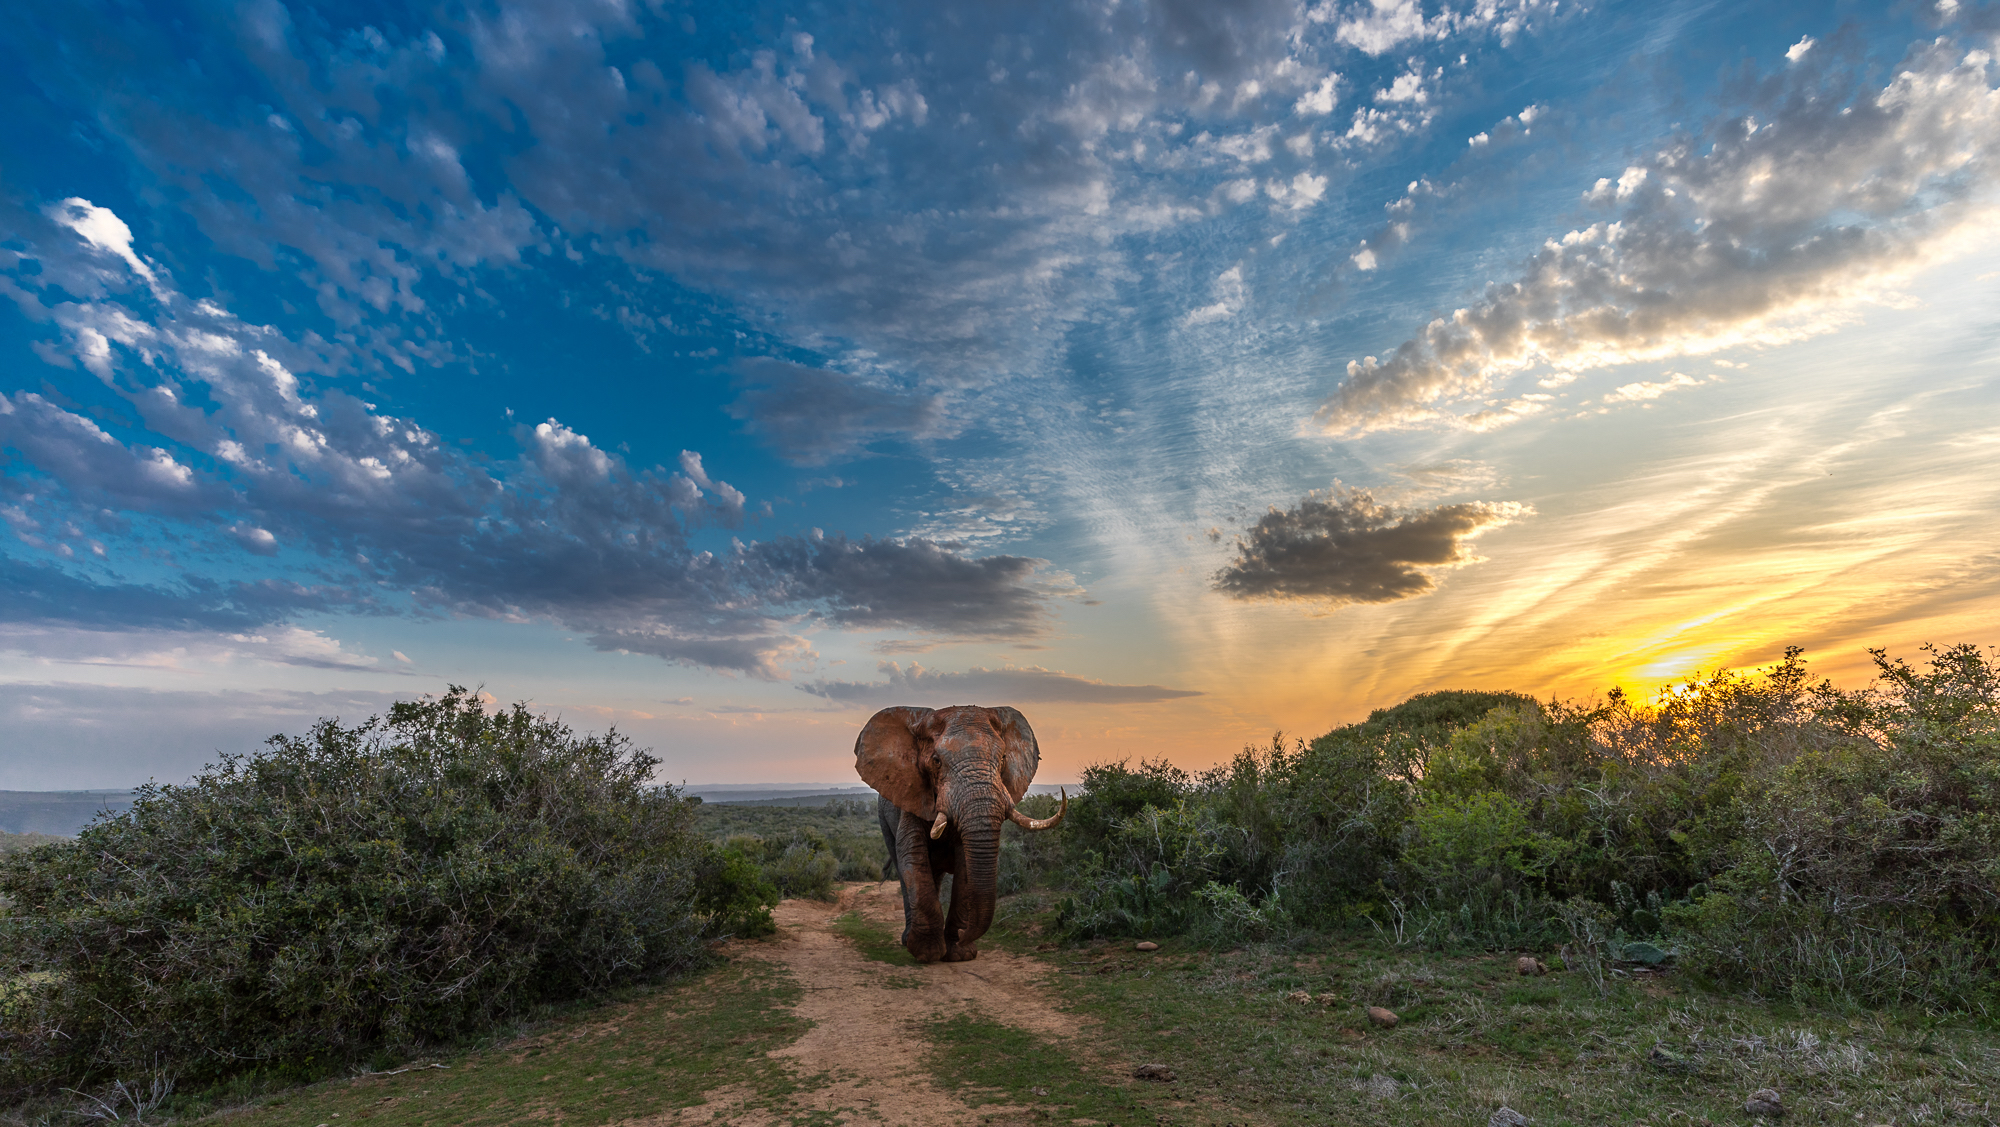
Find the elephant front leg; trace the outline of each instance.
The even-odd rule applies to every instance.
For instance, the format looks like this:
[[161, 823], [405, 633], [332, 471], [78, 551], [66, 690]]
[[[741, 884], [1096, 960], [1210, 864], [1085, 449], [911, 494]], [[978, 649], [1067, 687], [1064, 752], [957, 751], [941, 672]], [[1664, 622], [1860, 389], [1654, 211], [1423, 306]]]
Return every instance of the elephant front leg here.
[[957, 895], [954, 887], [954, 896], [944, 925], [946, 944], [942, 959], [947, 962], [970, 961], [977, 958], [978, 951], [977, 940], [960, 938], [965, 926], [961, 905], [963, 898]]
[[921, 963], [934, 963], [945, 957], [947, 928], [939, 897], [936, 877], [931, 864], [930, 823], [904, 811], [897, 833], [898, 858], [905, 912], [905, 929], [901, 940], [907, 951]]

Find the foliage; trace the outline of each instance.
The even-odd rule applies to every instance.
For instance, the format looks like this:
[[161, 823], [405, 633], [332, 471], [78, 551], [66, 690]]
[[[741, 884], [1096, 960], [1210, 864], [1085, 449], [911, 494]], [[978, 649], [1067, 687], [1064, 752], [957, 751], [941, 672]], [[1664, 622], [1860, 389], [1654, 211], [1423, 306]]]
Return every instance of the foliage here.
[[821, 805], [793, 807], [702, 803], [695, 807], [694, 824], [699, 833], [717, 843], [727, 842], [761, 868], [766, 879], [780, 888], [783, 895], [831, 899], [835, 882], [881, 880], [887, 855], [878, 824], [875, 802], [838, 799]]
[[1616, 692], [1591, 705], [1537, 701], [1511, 693], [1430, 692], [1308, 742], [1274, 739], [1198, 776], [1158, 761], [1090, 767], [1064, 830], [1062, 927], [1074, 936], [1188, 934], [1219, 942], [1369, 921], [1397, 945], [1534, 949], [1565, 945], [1579, 967], [1669, 957], [1714, 979], [1790, 996], [1989, 1010], [2000, 991], [2000, 668], [1975, 646], [1930, 649], [1923, 668], [1875, 651], [1878, 681], [1850, 691], [1809, 680], [1800, 650], [1755, 675], [1721, 671], [1666, 690], [1649, 706]]
[[463, 1036], [548, 1004], [679, 971], [698, 962], [713, 913], [727, 926], [744, 897], [729, 888], [734, 872], [691, 833], [689, 803], [647, 781], [656, 761], [615, 733], [585, 737], [520, 705], [489, 714], [472, 694], [455, 687], [441, 699], [394, 705], [387, 716], [350, 727], [325, 719], [303, 737], [274, 736], [260, 754], [226, 757], [186, 785], [143, 787], [132, 809], [89, 825], [78, 838], [0, 860], [0, 885], [13, 907], [0, 921], [0, 948], [19, 987], [5, 1012], [0, 1077], [15, 1087], [167, 1073], [196, 1081], [246, 1069], [308, 1075], [385, 1046], [406, 1048]]

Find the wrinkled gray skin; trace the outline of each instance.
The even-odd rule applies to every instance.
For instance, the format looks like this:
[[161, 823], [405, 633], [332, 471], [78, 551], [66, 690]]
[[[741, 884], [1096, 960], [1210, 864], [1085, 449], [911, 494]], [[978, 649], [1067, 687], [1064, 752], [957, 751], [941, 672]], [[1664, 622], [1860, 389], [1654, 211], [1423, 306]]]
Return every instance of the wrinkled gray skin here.
[[[905, 911], [904, 947], [921, 963], [976, 959], [979, 940], [992, 921], [996, 899], [1001, 826], [1027, 789], [1039, 760], [1038, 746], [1024, 716], [1010, 707], [955, 706], [943, 709], [899, 707], [881, 710], [865, 726], [856, 743], [857, 772], [881, 797], [877, 812], [891, 855], [890, 866], [900, 875]], [[938, 891], [947, 873], [954, 877], [948, 917]], [[947, 818], [942, 833], [932, 836], [939, 811]]]

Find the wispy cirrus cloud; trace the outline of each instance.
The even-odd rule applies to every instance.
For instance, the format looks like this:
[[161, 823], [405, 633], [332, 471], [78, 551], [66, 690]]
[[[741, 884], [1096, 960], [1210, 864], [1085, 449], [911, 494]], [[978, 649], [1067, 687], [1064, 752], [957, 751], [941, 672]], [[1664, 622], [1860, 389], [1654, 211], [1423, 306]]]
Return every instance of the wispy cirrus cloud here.
[[1993, 193], [2000, 149], [2000, 95], [1986, 54], [1941, 41], [1917, 45], [1886, 87], [1864, 88], [1852, 64], [1808, 52], [1759, 86], [1747, 112], [1716, 122], [1703, 134], [1678, 136], [1613, 179], [1601, 178], [1584, 199], [1614, 216], [1549, 240], [1514, 281], [1490, 286], [1480, 301], [1433, 321], [1387, 356], [1349, 362], [1345, 379], [1313, 417], [1328, 433], [1347, 434], [1430, 424], [1488, 427], [1539, 411], [1532, 397], [1517, 398], [1495, 412], [1457, 414], [1444, 403], [1484, 393], [1511, 375], [1545, 368], [1544, 387], [1559, 385], [1590, 369], [1798, 339], [1845, 322], [1857, 302], [1884, 292], [1911, 270], [1950, 251], [1966, 231], [1994, 222]]
[[1291, 509], [1272, 509], [1235, 539], [1236, 558], [1212, 577], [1212, 589], [1235, 599], [1309, 602], [1330, 608], [1346, 605], [1390, 602], [1426, 594], [1437, 586], [1431, 571], [1470, 564], [1469, 542], [1479, 534], [1531, 514], [1532, 509], [1518, 503], [1471, 502], [1408, 510], [1376, 502], [1370, 493], [1337, 486], [1330, 490], [1308, 495]]
[[1155, 685], [1119, 685], [1036, 666], [993, 669], [973, 667], [963, 672], [936, 671], [913, 661], [906, 670], [898, 662], [882, 661], [877, 668], [885, 680], [866, 682], [820, 680], [796, 686], [802, 691], [842, 703], [870, 703], [894, 700], [915, 703], [941, 704], [983, 700], [998, 701], [1119, 704], [1151, 703], [1202, 696], [1200, 691], [1173, 689]]

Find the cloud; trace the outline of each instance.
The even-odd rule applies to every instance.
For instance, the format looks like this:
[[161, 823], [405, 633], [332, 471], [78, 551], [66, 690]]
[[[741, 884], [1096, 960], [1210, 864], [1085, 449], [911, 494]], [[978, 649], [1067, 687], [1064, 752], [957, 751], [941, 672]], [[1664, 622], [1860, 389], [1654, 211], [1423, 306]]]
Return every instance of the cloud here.
[[769, 358], [757, 358], [739, 364], [740, 394], [727, 409], [732, 417], [745, 421], [747, 429], [792, 464], [814, 466], [854, 457], [876, 440], [893, 437], [916, 441], [946, 436], [951, 433], [946, 421], [943, 396], [875, 386], [853, 376]]
[[278, 623], [293, 615], [315, 611], [368, 609], [368, 598], [334, 586], [306, 587], [278, 580], [220, 582], [195, 576], [170, 585], [92, 579], [51, 564], [36, 564], [0, 553], [0, 622], [95, 629], [246, 632]]
[[1518, 503], [1467, 502], [1426, 509], [1400, 509], [1375, 502], [1370, 493], [1336, 486], [1332, 490], [1308, 495], [1291, 509], [1272, 509], [1234, 541], [1238, 557], [1212, 577], [1213, 589], [1233, 598], [1308, 601], [1331, 607], [1360, 603], [1384, 603], [1426, 594], [1436, 587], [1428, 569], [1459, 567], [1475, 560], [1467, 554], [1468, 542], [1485, 530], [1505, 525], [1533, 511]]
[[1711, 352], [1746, 343], [1774, 343], [1829, 330], [1842, 322], [1851, 306], [1954, 247], [1967, 230], [1992, 221], [1991, 193], [2000, 146], [2000, 99], [1982, 52], [1965, 53], [1944, 42], [1917, 46], [1888, 86], [1864, 90], [1854, 76], [1804, 58], [1765, 82], [1748, 113], [1714, 123], [1704, 135], [1681, 135], [1615, 179], [1601, 178], [1585, 198], [1616, 216], [1548, 241], [1514, 281], [1490, 286], [1480, 301], [1431, 322], [1383, 360], [1372, 356], [1349, 363], [1345, 380], [1314, 416], [1328, 433], [1345, 434], [1434, 423], [1480, 426], [1499, 416], [1454, 414], [1440, 402], [1480, 394], [1504, 378], [1539, 366], [1555, 370], [1545, 386], [1591, 368]]
[[1657, 381], [1638, 381], [1620, 386], [1600, 397], [1600, 401], [1605, 404], [1629, 402], [1643, 402], [1656, 400], [1667, 393], [1681, 388], [1701, 386], [1711, 381], [1694, 378], [1678, 372], [1668, 374], [1668, 379]]
[[872, 682], [817, 681], [797, 686], [802, 691], [843, 703], [869, 703], [892, 700], [938, 705], [982, 701], [998, 703], [1049, 702], [1119, 704], [1154, 703], [1203, 695], [1197, 691], [1172, 689], [1154, 685], [1118, 685], [1035, 666], [994, 669], [975, 667], [961, 673], [935, 671], [912, 662], [907, 670], [894, 661], [883, 661], [876, 668], [887, 680]]
[[[299, 376], [326, 363], [300, 342], [181, 293], [164, 269], [139, 278], [120, 255], [107, 273], [103, 248], [72, 233], [73, 225], [45, 224], [4, 276], [17, 305], [59, 334], [51, 349], [104, 367], [106, 386], [137, 413], [148, 444], [122, 441], [93, 421], [33, 392], [0, 397], [0, 445], [23, 459], [1, 479], [15, 501], [0, 511], [23, 543], [70, 559], [85, 523], [136, 513], [173, 517], [192, 548], [213, 543], [269, 558], [279, 551], [316, 553], [324, 581], [312, 589], [276, 580], [140, 582], [0, 557], [7, 616], [16, 621], [245, 632], [324, 607], [559, 621], [597, 646], [775, 679], [811, 649], [794, 631], [806, 622], [860, 630], [899, 628], [957, 637], [1018, 637], [1047, 631], [1052, 600], [1075, 592], [1074, 584], [1033, 558], [969, 556], [939, 541], [777, 537], [721, 555], [696, 549], [691, 538], [704, 527], [738, 527], [745, 516], [745, 494], [710, 475], [699, 452], [683, 451], [676, 467], [637, 467], [556, 419], [516, 427], [517, 456], [485, 463], [450, 447], [415, 420], [391, 415], [338, 390], [310, 393]], [[769, 364], [755, 370], [813, 395], [835, 439], [794, 442], [803, 452], [827, 454], [893, 425], [914, 436], [936, 416], [920, 404], [898, 414], [893, 398], [866, 399], [828, 372]], [[118, 247], [113, 217], [83, 200], [71, 205]], [[113, 544], [108, 566], [131, 566], [135, 546]], [[95, 294], [79, 301], [70, 280]]]
[[1190, 327], [1230, 318], [1242, 309], [1248, 296], [1240, 265], [1222, 272], [1214, 282], [1213, 291], [1217, 302], [1190, 311], [1183, 317], [1182, 324]]
[[852, 630], [913, 629], [951, 638], [1031, 638], [1049, 630], [1053, 600], [1080, 593], [1068, 575], [1051, 570], [1045, 560], [1004, 554], [970, 559], [946, 545], [914, 538], [903, 540], [818, 535], [757, 543], [743, 550], [742, 562], [749, 580], [772, 605], [808, 605], [824, 620]]
[[166, 669], [184, 672], [243, 663], [345, 671], [402, 674], [401, 670], [380, 667], [379, 659], [347, 649], [340, 640], [317, 630], [281, 625], [259, 627], [241, 632], [164, 629], [104, 624], [97, 628], [79, 628], [68, 623], [49, 624], [45, 620], [29, 624], [0, 621], [0, 651], [29, 655], [42, 662], [85, 666]]

